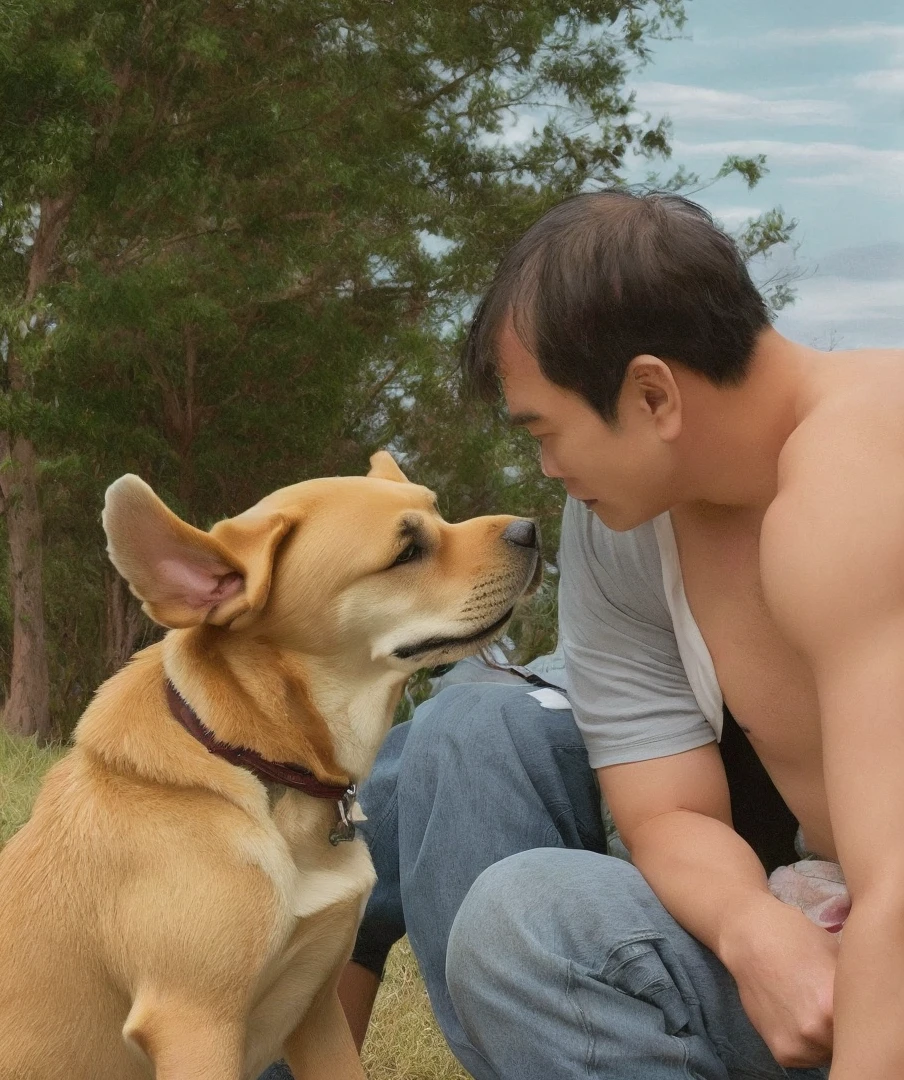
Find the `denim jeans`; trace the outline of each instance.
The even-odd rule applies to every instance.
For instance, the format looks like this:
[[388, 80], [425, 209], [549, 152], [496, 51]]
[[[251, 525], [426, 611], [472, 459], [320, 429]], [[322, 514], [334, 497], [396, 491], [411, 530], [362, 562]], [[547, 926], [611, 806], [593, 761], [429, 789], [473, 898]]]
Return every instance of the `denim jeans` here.
[[544, 709], [530, 694], [530, 686], [483, 683], [451, 686], [419, 707], [412, 722], [392, 730], [362, 793], [366, 833], [379, 877], [356, 943], [355, 960], [378, 972], [393, 941], [407, 931], [440, 1026], [455, 1055], [477, 1080], [556, 1080], [578, 1076], [613, 1080], [823, 1080], [826, 1069], [786, 1070], [777, 1064], [743, 1012], [733, 980], [715, 956], [673, 921], [639, 873], [628, 862], [608, 856], [595, 778], [570, 712]]

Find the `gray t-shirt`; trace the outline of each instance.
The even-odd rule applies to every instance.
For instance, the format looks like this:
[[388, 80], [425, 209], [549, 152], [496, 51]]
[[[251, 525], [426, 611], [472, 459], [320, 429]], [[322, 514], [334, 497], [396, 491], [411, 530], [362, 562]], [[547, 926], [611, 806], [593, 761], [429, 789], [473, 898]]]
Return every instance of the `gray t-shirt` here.
[[668, 515], [623, 534], [610, 530], [579, 501], [566, 501], [560, 546], [559, 635], [564, 654], [569, 696], [578, 725], [585, 739], [591, 767], [646, 760], [682, 752], [713, 742], [721, 733], [721, 698], [709, 655], [687, 607]]

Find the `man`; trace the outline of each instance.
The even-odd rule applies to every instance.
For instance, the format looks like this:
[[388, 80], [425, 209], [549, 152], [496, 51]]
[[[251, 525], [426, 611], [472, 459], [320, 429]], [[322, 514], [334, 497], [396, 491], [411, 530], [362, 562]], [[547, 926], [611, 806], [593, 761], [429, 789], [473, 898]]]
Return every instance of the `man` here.
[[[466, 862], [477, 880], [455, 903], [454, 925], [430, 935], [426, 916], [410, 933], [447, 1038], [472, 1073], [483, 1080], [593, 1076], [654, 1080], [797, 1076], [881, 1080], [904, 1077], [904, 665], [904, 356], [891, 352], [821, 353], [788, 341], [774, 330], [733, 244], [699, 207], [674, 195], [636, 196], [616, 191], [579, 196], [549, 211], [505, 257], [471, 330], [466, 371], [489, 396], [500, 386], [512, 419], [538, 439], [543, 472], [561, 479], [568, 492], [561, 551], [560, 627], [571, 703], [595, 772], [634, 867], [550, 831], [568, 809], [553, 801], [527, 841], [505, 831], [531, 815], [519, 808], [524, 780], [509, 755], [478, 835], [472, 808], [459, 830], [449, 780], [436, 779], [437, 701], [430, 747], [400, 763], [400, 784], [421, 767], [424, 796], [399, 803], [399, 814], [420, 816], [421, 845], [400, 829], [402, 904], [417, 912], [414, 886], [439, 879], [446, 865], [459, 892]], [[730, 709], [801, 827], [805, 849], [841, 865], [852, 904], [842, 935], [832, 935], [770, 892], [762, 863], [734, 828], [719, 742], [723, 702]], [[446, 758], [445, 774], [488, 791], [485, 744]], [[445, 954], [445, 987], [436, 957]]]

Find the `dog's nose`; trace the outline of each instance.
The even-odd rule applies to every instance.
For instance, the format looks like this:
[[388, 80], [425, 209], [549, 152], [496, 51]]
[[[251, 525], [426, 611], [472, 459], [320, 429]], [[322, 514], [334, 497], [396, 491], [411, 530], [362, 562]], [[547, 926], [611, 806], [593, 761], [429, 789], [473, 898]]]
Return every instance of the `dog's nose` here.
[[532, 548], [538, 547], [538, 539], [536, 526], [532, 521], [525, 519], [518, 519], [509, 524], [501, 535], [503, 539], [518, 546]]

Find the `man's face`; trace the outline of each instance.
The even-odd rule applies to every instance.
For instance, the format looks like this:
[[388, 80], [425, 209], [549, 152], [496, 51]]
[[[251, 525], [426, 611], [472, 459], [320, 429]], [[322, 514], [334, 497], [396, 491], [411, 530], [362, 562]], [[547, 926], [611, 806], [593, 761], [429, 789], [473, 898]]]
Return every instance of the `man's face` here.
[[541, 469], [546, 476], [561, 479], [570, 496], [585, 503], [607, 526], [618, 531], [634, 528], [669, 509], [675, 502], [673, 483], [674, 460], [670, 445], [664, 441], [643, 396], [631, 386], [622, 392], [617, 429], [607, 424], [584, 398], [551, 382], [543, 375], [536, 361], [509, 324], [501, 332], [499, 342], [499, 368], [504, 394], [513, 426], [523, 426], [540, 444]]

